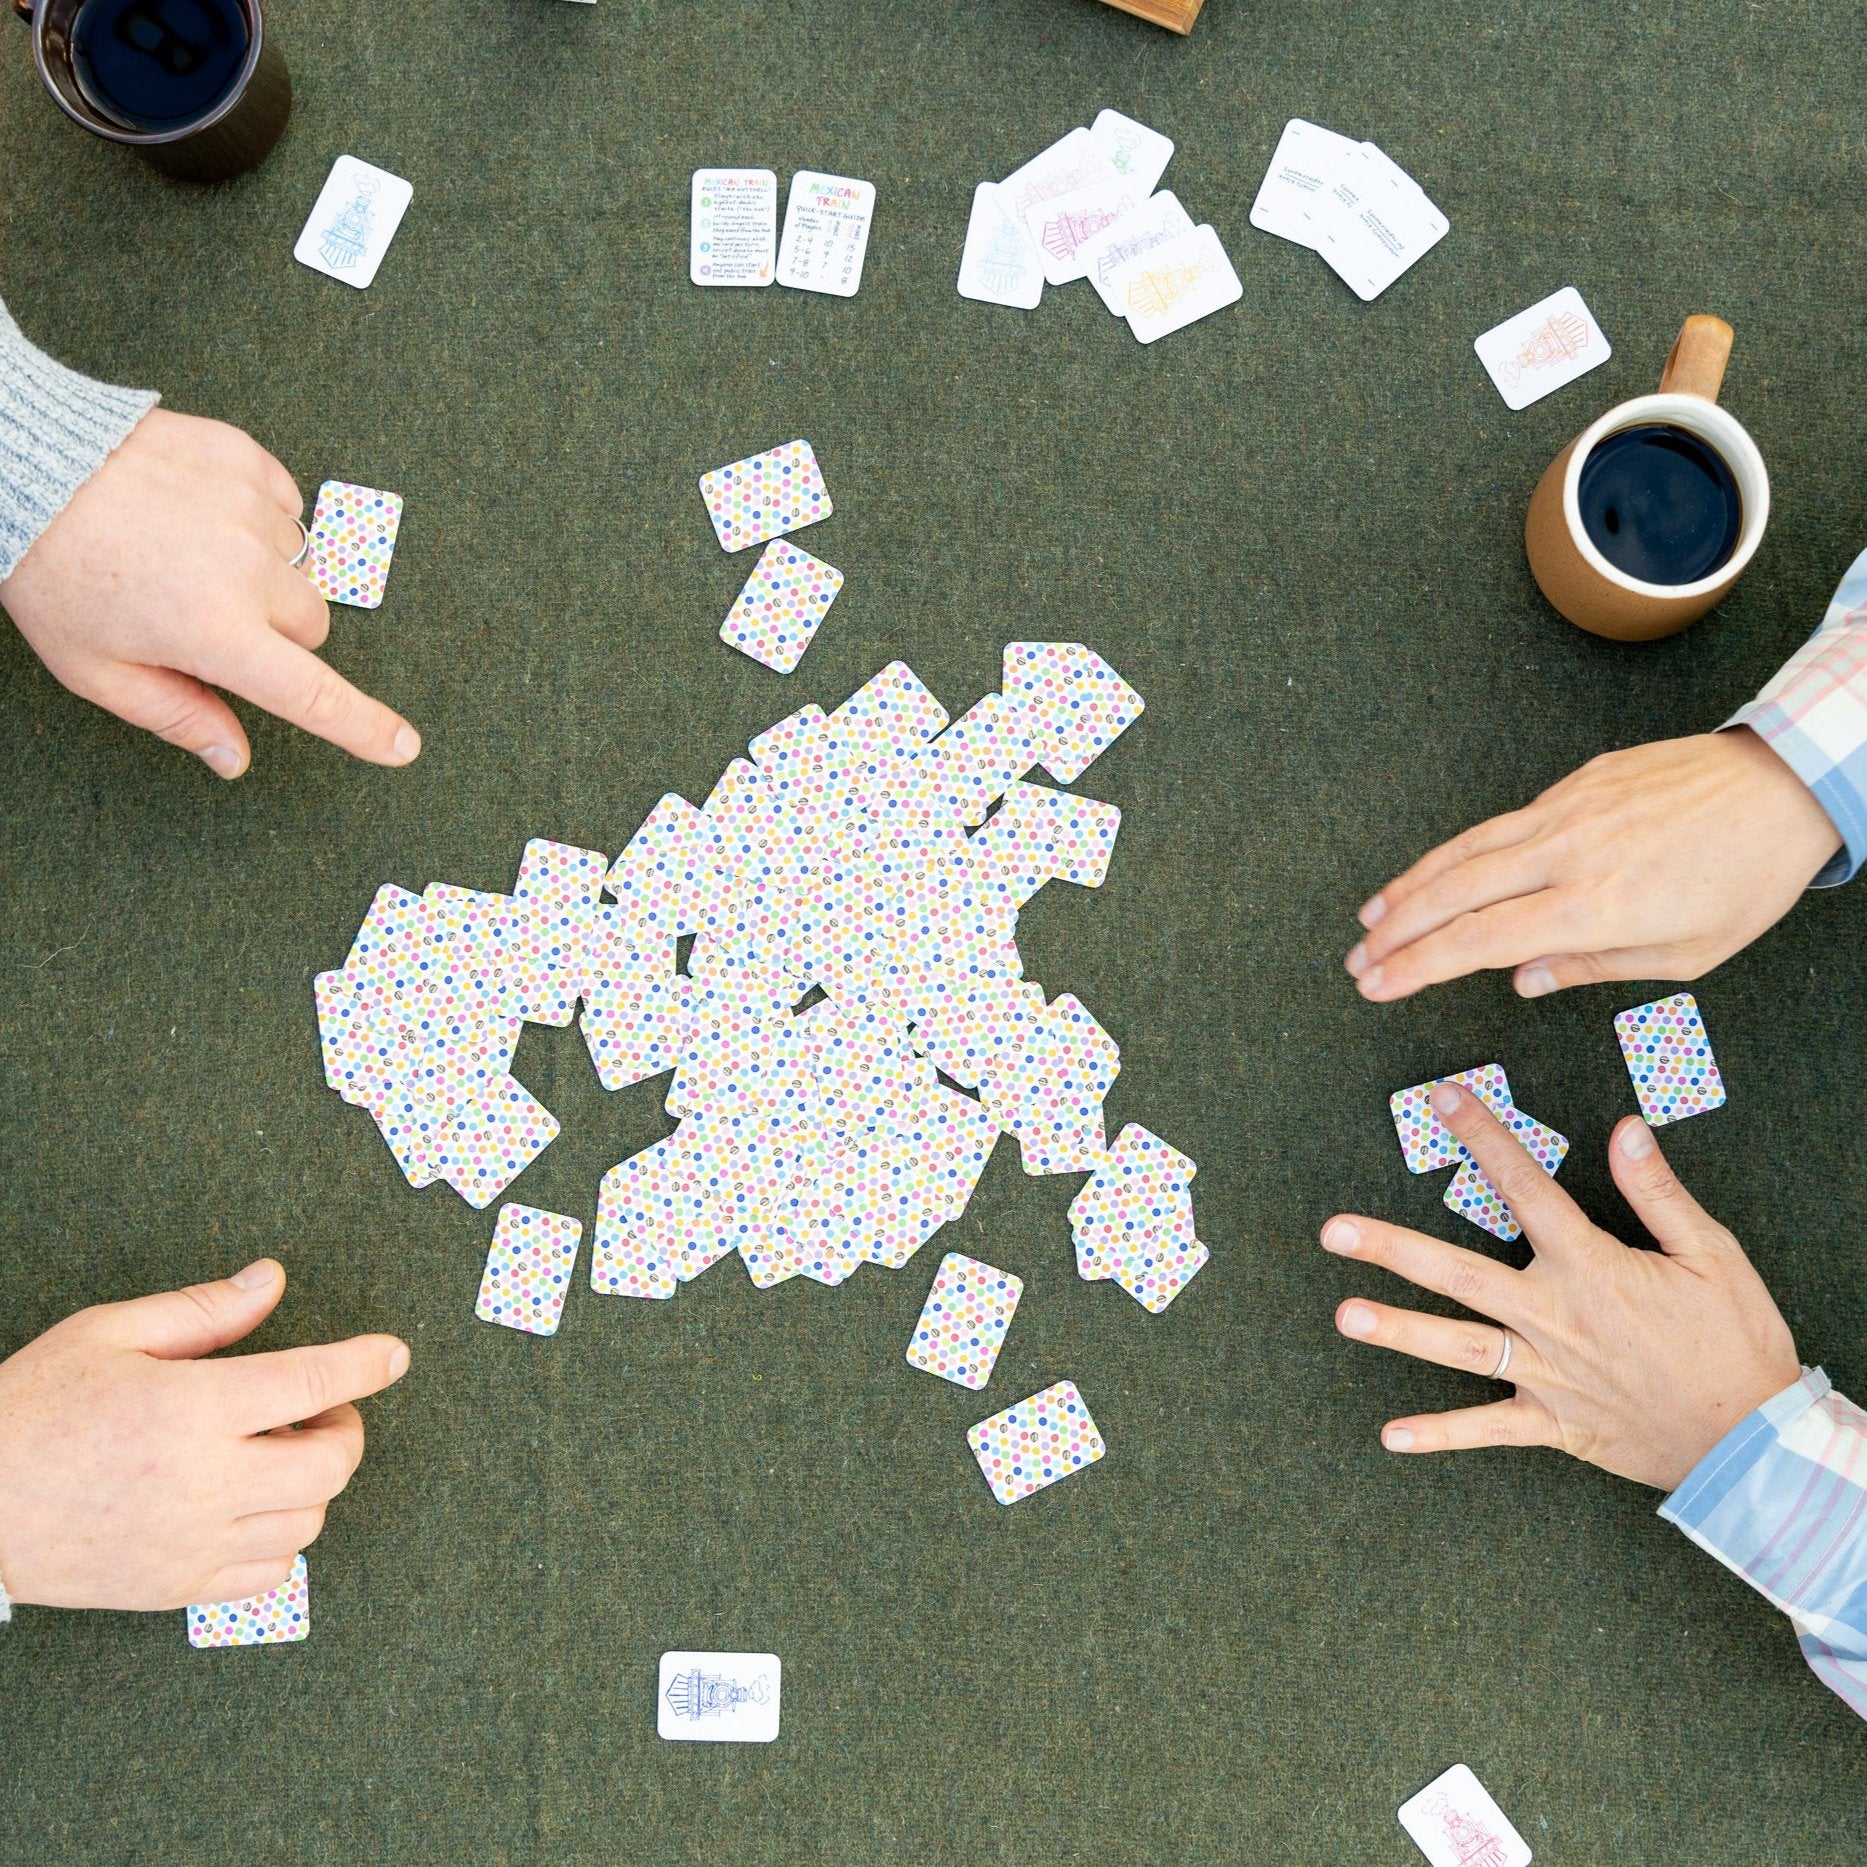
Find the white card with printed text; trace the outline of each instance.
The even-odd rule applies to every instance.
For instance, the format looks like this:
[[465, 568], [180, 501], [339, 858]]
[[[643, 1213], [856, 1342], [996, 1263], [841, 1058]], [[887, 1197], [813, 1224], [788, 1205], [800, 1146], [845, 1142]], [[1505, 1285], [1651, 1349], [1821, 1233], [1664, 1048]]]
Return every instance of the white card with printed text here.
[[702, 286], [762, 287], [772, 284], [777, 244], [777, 177], [770, 169], [700, 168], [692, 175], [690, 227], [690, 280]]
[[765, 1653], [670, 1651], [661, 1655], [657, 1691], [657, 1729], [663, 1740], [768, 1743], [779, 1734], [781, 1663], [776, 1655]]
[[411, 183], [345, 153], [336, 160], [295, 247], [294, 256], [300, 263], [362, 290], [373, 282], [391, 241], [412, 199]]
[[871, 182], [801, 169], [792, 178], [776, 270], [777, 282], [788, 287], [853, 298], [859, 288], [876, 202], [876, 190]]
[[1398, 1821], [1434, 1867], [1530, 1867], [1532, 1851], [1467, 1765], [1455, 1765], [1398, 1809]]
[[1314, 250], [1318, 237], [1311, 210], [1326, 189], [1328, 176], [1360, 146], [1354, 140], [1298, 117], [1287, 122], [1249, 215], [1252, 225]]
[[1611, 346], [1575, 287], [1567, 286], [1475, 339], [1474, 349], [1509, 409], [1520, 410], [1610, 360]]
[[1379, 296], [1448, 233], [1450, 223], [1412, 178], [1373, 144], [1364, 144], [1332, 172], [1312, 215], [1317, 231], [1317, 251], [1366, 303]]

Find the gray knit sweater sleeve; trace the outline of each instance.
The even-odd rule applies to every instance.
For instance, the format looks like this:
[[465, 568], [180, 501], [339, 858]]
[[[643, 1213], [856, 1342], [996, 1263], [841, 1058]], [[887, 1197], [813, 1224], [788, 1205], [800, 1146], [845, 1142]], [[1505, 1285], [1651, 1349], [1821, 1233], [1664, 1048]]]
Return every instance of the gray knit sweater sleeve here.
[[156, 392], [108, 386], [64, 367], [28, 342], [0, 303], [0, 580], [4, 580], [59, 512], [158, 399]]

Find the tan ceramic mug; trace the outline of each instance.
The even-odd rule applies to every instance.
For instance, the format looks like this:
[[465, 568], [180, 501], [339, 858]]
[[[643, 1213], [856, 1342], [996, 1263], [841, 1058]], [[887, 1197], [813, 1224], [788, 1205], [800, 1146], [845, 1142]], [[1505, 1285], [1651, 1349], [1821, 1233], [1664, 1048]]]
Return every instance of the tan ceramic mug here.
[[[1705, 614], [1727, 593], [1754, 555], [1769, 517], [1769, 482], [1762, 456], [1746, 430], [1716, 400], [1733, 342], [1732, 328], [1720, 318], [1696, 315], [1687, 319], [1665, 367], [1658, 393], [1632, 399], [1607, 412], [1572, 442], [1545, 472], [1532, 497], [1524, 531], [1532, 575], [1549, 601], [1566, 619], [1598, 635], [1634, 642], [1673, 634]], [[1737, 482], [1741, 513], [1735, 545], [1723, 563], [1695, 582], [1676, 584], [1645, 583], [1610, 563], [1589, 537], [1581, 514], [1580, 483], [1590, 451], [1612, 434], [1650, 424], [1683, 429], [1719, 454]]]

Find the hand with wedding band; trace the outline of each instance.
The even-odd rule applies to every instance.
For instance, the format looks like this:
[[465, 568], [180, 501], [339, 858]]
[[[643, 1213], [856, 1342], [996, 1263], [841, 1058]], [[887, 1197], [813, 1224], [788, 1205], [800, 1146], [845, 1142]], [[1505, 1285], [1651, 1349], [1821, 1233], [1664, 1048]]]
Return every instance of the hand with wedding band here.
[[251, 438], [229, 425], [158, 409], [147, 414], [37, 539], [0, 587], [0, 601], [54, 676], [75, 693], [195, 754], [224, 779], [241, 776], [251, 758], [245, 731], [215, 688], [225, 689], [371, 763], [399, 767], [418, 756], [421, 741], [412, 725], [336, 673], [317, 654], [330, 628], [328, 607], [301, 567], [307, 543], [300, 492], [285, 468]]
[[1648, 1125], [1636, 1116], [1620, 1122], [1609, 1142], [1610, 1165], [1616, 1184], [1661, 1248], [1631, 1249], [1595, 1225], [1473, 1095], [1442, 1082], [1432, 1096], [1439, 1118], [1478, 1163], [1521, 1224], [1534, 1253], [1526, 1269], [1371, 1217], [1337, 1215], [1322, 1230], [1326, 1249], [1373, 1264], [1464, 1306], [1486, 1320], [1440, 1317], [1351, 1297], [1339, 1306], [1335, 1321], [1343, 1334], [1447, 1367], [1513, 1384], [1515, 1396], [1448, 1412], [1395, 1419], [1382, 1430], [1385, 1447], [1395, 1452], [1432, 1452], [1488, 1446], [1552, 1446], [1625, 1477], [1671, 1491], [1734, 1424], [1802, 1374], [1790, 1331], [1735, 1237], [1706, 1214], [1668, 1168]]

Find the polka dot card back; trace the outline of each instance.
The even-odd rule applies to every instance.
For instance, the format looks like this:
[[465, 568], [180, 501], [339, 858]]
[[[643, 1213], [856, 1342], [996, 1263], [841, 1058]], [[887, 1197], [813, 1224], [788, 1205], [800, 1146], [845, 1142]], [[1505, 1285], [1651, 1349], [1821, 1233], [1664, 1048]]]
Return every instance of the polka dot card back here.
[[828, 518], [834, 509], [813, 449], [807, 441], [800, 439], [702, 475], [698, 486], [722, 548], [730, 553], [745, 549]]
[[1619, 1013], [1614, 1026], [1644, 1118], [1653, 1126], [1665, 1125], [1716, 1109], [1727, 1101], [1725, 1086], [1714, 1058], [1695, 995], [1685, 992]]
[[721, 640], [774, 671], [787, 675], [795, 669], [843, 585], [844, 573], [781, 537], [768, 544], [720, 630]]
[[967, 1440], [996, 1499], [1007, 1506], [1055, 1483], [1105, 1456], [1106, 1447], [1073, 1381], [1064, 1379], [973, 1426]]
[[582, 1232], [579, 1219], [512, 1202], [500, 1210], [474, 1313], [480, 1320], [538, 1335], [553, 1335], [559, 1326]]
[[[1521, 1226], [1476, 1161], [1467, 1157], [1447, 1187], [1443, 1202], [1447, 1208], [1508, 1243], [1521, 1235]], [[1504, 1125], [1547, 1173], [1553, 1177], [1569, 1149], [1569, 1139], [1514, 1107], [1501, 1116]]]
[[1431, 1108], [1430, 1095], [1439, 1081], [1449, 1081], [1469, 1087], [1501, 1120], [1514, 1103], [1503, 1066], [1494, 1064], [1473, 1068], [1445, 1078], [1431, 1080], [1397, 1092], [1390, 1097], [1390, 1108], [1409, 1171], [1418, 1174], [1453, 1164], [1464, 1156], [1464, 1150]]
[[189, 1606], [186, 1613], [190, 1646], [203, 1649], [287, 1643], [306, 1639], [310, 1629], [307, 1563], [302, 1553], [296, 1557], [290, 1575], [279, 1587], [256, 1596], [233, 1602]]
[[987, 1384], [1024, 1288], [1021, 1278], [955, 1251], [943, 1258], [905, 1355], [910, 1365], [976, 1392]]
[[310, 547], [304, 568], [328, 601], [370, 610], [382, 605], [404, 503], [401, 495], [336, 480], [326, 480], [320, 489], [310, 527]]

